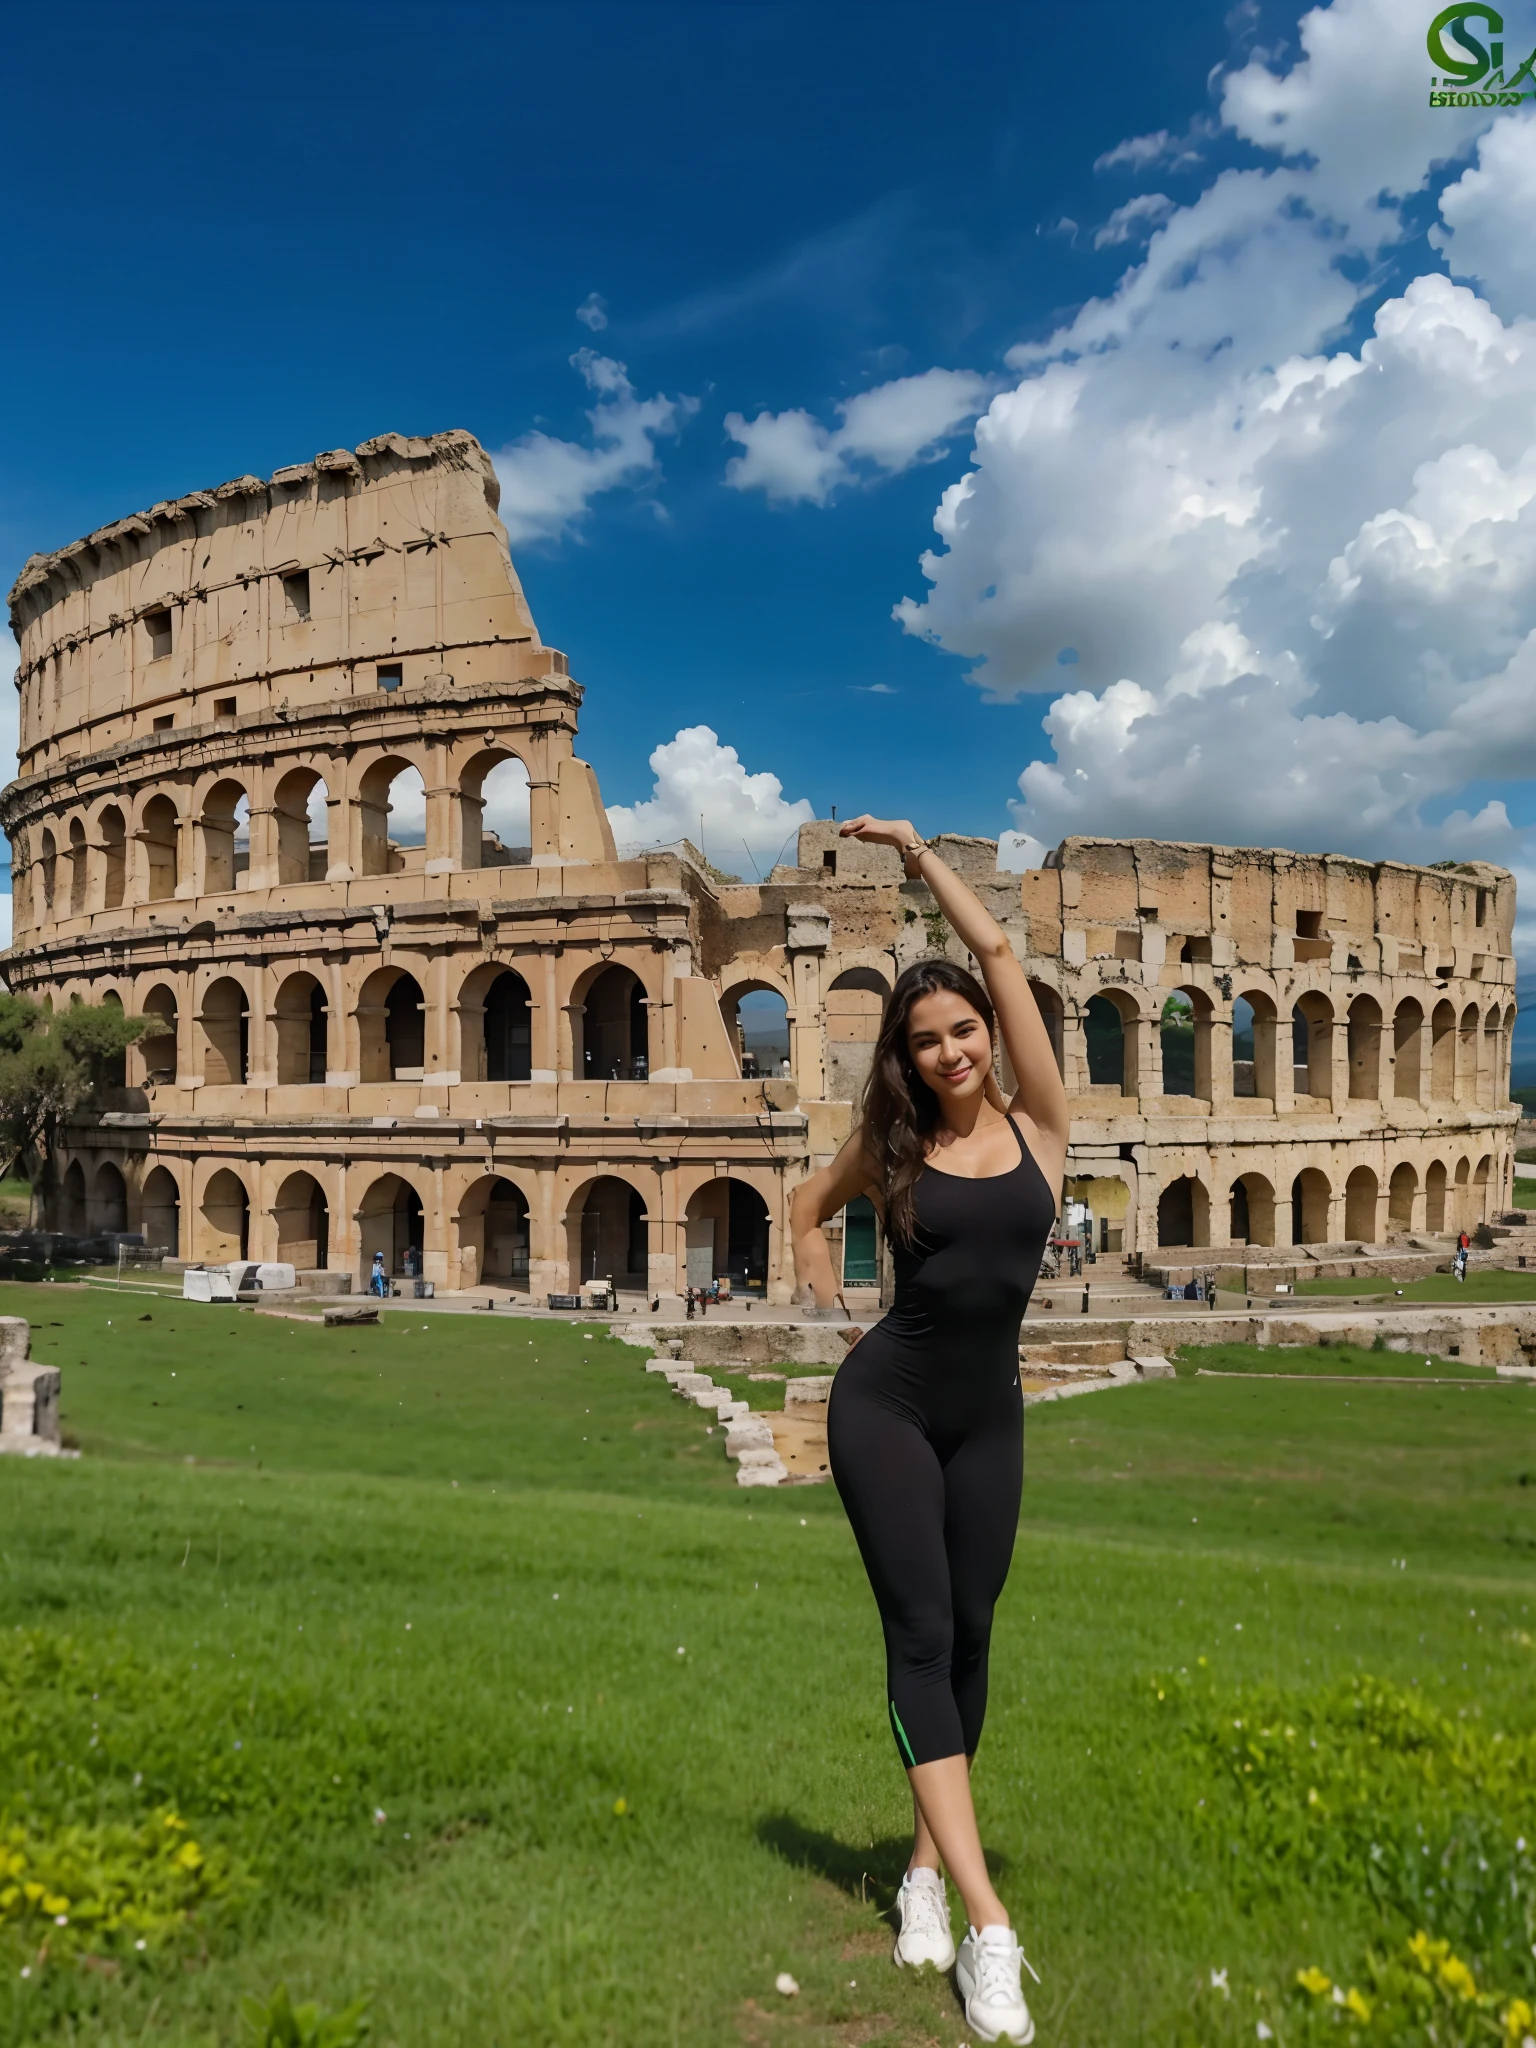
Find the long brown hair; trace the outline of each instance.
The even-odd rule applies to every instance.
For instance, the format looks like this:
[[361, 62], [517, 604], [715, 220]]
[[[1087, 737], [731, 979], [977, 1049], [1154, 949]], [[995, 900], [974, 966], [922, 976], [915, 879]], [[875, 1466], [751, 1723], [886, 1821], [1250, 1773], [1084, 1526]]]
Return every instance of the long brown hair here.
[[984, 987], [974, 975], [943, 957], [916, 961], [898, 977], [884, 1012], [862, 1103], [862, 1129], [866, 1150], [878, 1170], [884, 1194], [887, 1232], [893, 1240], [910, 1245], [915, 1234], [914, 1189], [941, 1118], [937, 1096], [919, 1074], [908, 1048], [909, 1015], [916, 1001], [937, 992], [955, 993], [980, 1015], [991, 1041], [995, 1042], [994, 1009]]

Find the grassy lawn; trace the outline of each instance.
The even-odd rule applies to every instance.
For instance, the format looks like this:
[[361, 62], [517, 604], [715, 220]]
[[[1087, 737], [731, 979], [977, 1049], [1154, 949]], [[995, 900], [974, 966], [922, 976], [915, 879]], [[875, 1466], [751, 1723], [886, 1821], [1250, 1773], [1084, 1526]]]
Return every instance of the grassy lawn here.
[[1300, 1282], [1295, 1289], [1298, 1296], [1355, 1296], [1380, 1295], [1411, 1301], [1454, 1302], [1463, 1306], [1480, 1302], [1513, 1302], [1536, 1301], [1536, 1271], [1472, 1269], [1464, 1282], [1458, 1282], [1452, 1274], [1431, 1274], [1417, 1280], [1399, 1282], [1373, 1276], [1359, 1279], [1328, 1279]]
[[[884, 1721], [876, 1617], [831, 1489], [738, 1490], [715, 1435], [617, 1340], [583, 1327], [389, 1313], [379, 1328], [344, 1330], [64, 1287], [0, 1287], [0, 1311], [32, 1318], [35, 1354], [60, 1363], [80, 1462], [0, 1464], [0, 1844], [54, 1887], [41, 1902], [0, 1903], [0, 2042], [234, 2044], [239, 1996], [278, 1984], [332, 2008], [369, 1994], [376, 2042], [416, 2048], [737, 2043], [942, 2048], [968, 2038], [950, 1986], [892, 1970], [882, 1915], [905, 1861], [910, 1812]], [[1536, 1391], [1504, 1384], [1374, 1388], [1317, 1377], [1304, 1384], [1186, 1378], [1031, 1410], [1019, 1549], [994, 1641], [991, 1714], [976, 1777], [984, 1835], [1044, 1987], [1033, 1996], [1042, 2048], [1100, 2048], [1336, 2039], [1338, 2006], [1295, 1980], [1315, 1968], [1371, 2012], [1360, 2039], [1429, 2042], [1393, 2015], [1418, 1998], [1440, 2044], [1499, 2038], [1510, 1995], [1532, 1987], [1531, 1858], [1515, 1841], [1536, 1836]], [[1419, 1930], [1450, 1941], [1497, 2012], [1447, 1989], [1447, 1957], [1405, 1946]], [[113, 1883], [130, 1908], [115, 1929], [87, 1917]]]
[[1514, 1206], [1519, 1209], [1536, 1208], [1536, 1179], [1516, 1177], [1514, 1184]]

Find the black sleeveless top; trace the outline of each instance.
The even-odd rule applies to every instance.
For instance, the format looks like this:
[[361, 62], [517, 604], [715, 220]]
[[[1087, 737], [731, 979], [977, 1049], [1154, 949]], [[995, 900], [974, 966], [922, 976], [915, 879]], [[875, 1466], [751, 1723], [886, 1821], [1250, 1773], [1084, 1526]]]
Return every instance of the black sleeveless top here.
[[1017, 1165], [1005, 1173], [978, 1179], [959, 1177], [926, 1165], [914, 1188], [915, 1234], [911, 1245], [893, 1242], [895, 1293], [890, 1311], [854, 1348], [839, 1374], [872, 1386], [871, 1372], [894, 1391], [940, 1397], [946, 1409], [966, 1405], [967, 1397], [988, 1398], [1017, 1381], [1019, 1329], [1056, 1219], [1056, 1201], [1014, 1118], [1008, 1118], [1021, 1154]]

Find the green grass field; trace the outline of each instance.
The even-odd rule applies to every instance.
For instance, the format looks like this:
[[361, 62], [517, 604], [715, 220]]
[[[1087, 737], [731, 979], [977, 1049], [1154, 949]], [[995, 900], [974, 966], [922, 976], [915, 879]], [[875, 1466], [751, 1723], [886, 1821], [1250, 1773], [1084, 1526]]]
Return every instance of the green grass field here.
[[[1, 2042], [234, 2044], [242, 1993], [373, 2004], [374, 2042], [416, 2048], [745, 2043], [945, 2048], [969, 2039], [949, 1984], [893, 1971], [883, 1914], [905, 1861], [910, 1808], [884, 1722], [878, 1628], [850, 1537], [831, 1489], [738, 1490], [715, 1436], [614, 1338], [581, 1327], [391, 1313], [377, 1329], [344, 1330], [51, 1285], [0, 1288], [0, 1309], [34, 1321], [34, 1354], [60, 1363], [80, 1461], [0, 1465], [0, 1859]], [[1033, 1996], [1042, 2048], [1361, 2039], [1445, 2044], [1502, 2039], [1514, 1996], [1531, 1996], [1536, 1805], [1536, 1391], [1500, 1383], [1378, 1388], [1315, 1376], [1302, 1383], [1188, 1377], [1031, 1410], [1023, 1524], [994, 1642], [991, 1715], [975, 1778], [984, 1836], [1044, 1987]]]
[[1452, 1274], [1432, 1274], [1416, 1280], [1396, 1281], [1370, 1276], [1358, 1279], [1327, 1279], [1297, 1283], [1297, 1295], [1359, 1297], [1374, 1294], [1411, 1301], [1454, 1302], [1464, 1306], [1481, 1302], [1513, 1302], [1536, 1301], [1536, 1271], [1489, 1269], [1470, 1269], [1465, 1281], [1458, 1282]]

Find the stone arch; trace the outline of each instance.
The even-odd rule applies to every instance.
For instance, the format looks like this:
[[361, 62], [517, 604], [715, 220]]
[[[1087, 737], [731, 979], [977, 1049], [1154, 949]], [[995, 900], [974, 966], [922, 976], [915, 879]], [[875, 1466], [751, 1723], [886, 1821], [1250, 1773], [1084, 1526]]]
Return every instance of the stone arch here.
[[576, 1078], [594, 1081], [647, 1079], [649, 1073], [648, 1006], [646, 987], [634, 970], [618, 962], [601, 966], [585, 980], [579, 999], [572, 1004], [573, 1022], [580, 1027], [573, 1034]]
[[1133, 1096], [1140, 1092], [1139, 1043], [1142, 1017], [1133, 997], [1120, 989], [1101, 989], [1089, 998], [1083, 1009], [1083, 1034], [1090, 1087], [1117, 1088], [1122, 1095]]
[[1493, 1107], [1501, 1098], [1500, 1077], [1502, 1069], [1502, 1011], [1496, 1004], [1483, 1015], [1482, 1042], [1478, 1070], [1477, 1100], [1482, 1107]]
[[1409, 1231], [1413, 1225], [1414, 1204], [1418, 1193], [1418, 1177], [1416, 1169], [1410, 1162], [1400, 1162], [1391, 1172], [1388, 1187], [1388, 1218], [1391, 1225], [1403, 1231]]
[[473, 970], [462, 983], [457, 1005], [460, 1039], [459, 1073], [463, 1082], [527, 1082], [532, 1076], [532, 995], [524, 975], [500, 962], [489, 962]]
[[84, 1171], [80, 1161], [76, 1159], [71, 1161], [62, 1178], [61, 1187], [61, 1230], [66, 1236], [81, 1237], [87, 1235], [87, 1197]]
[[175, 898], [179, 877], [179, 816], [173, 800], [162, 792], [150, 797], [143, 806], [138, 836], [145, 850], [146, 900], [153, 902]]
[[224, 777], [215, 782], [204, 796], [199, 822], [201, 853], [200, 889], [203, 894], [231, 893], [237, 886], [237, 876], [248, 870], [248, 794], [242, 782], [232, 777]]
[[90, 1221], [92, 1233], [125, 1233], [128, 1228], [127, 1186], [121, 1169], [112, 1161], [103, 1161], [97, 1166], [93, 1179]]
[[206, 1263], [221, 1263], [248, 1258], [250, 1205], [248, 1192], [242, 1179], [228, 1167], [221, 1167], [210, 1176], [204, 1188], [199, 1208], [197, 1256]]
[[649, 1240], [647, 1207], [642, 1194], [631, 1182], [613, 1174], [601, 1174], [581, 1184], [568, 1197], [565, 1216], [570, 1289], [576, 1292], [586, 1280], [613, 1278], [616, 1287], [645, 1291], [649, 1282]]
[[175, 1177], [164, 1165], [156, 1164], [144, 1180], [141, 1201], [142, 1225], [146, 1246], [159, 1249], [168, 1256], [180, 1257], [180, 1193]]
[[1259, 1172], [1247, 1172], [1234, 1179], [1229, 1193], [1230, 1215], [1230, 1236], [1233, 1243], [1266, 1246], [1275, 1244], [1275, 1190], [1268, 1178]]
[[202, 1035], [204, 1084], [210, 1086], [246, 1085], [249, 1077], [249, 1000], [243, 987], [233, 977], [223, 976], [211, 982], [204, 991], [199, 1019]]
[[1416, 999], [1406, 998], [1397, 1005], [1393, 1020], [1394, 1069], [1393, 1092], [1395, 1099], [1413, 1101], [1421, 1100], [1423, 1078], [1422, 1068], [1425, 1034], [1425, 1021], [1423, 1007]]
[[1345, 1186], [1345, 1210], [1344, 1233], [1346, 1238], [1370, 1244], [1379, 1241], [1379, 1182], [1376, 1173], [1368, 1165], [1360, 1164], [1349, 1173]]
[[460, 821], [460, 864], [465, 870], [527, 864], [531, 857], [530, 780], [528, 765], [515, 750], [494, 746], [472, 756], [459, 777], [458, 798]]
[[388, 966], [378, 969], [365, 980], [356, 1003], [361, 1082], [422, 1081], [425, 1072], [425, 1000], [419, 981], [402, 967]]
[[1333, 1006], [1326, 996], [1316, 990], [1303, 993], [1292, 1007], [1292, 1030], [1293, 1090], [1294, 1094], [1331, 1102], [1333, 1088], [1332, 1075], [1333, 1032], [1335, 1023]]
[[139, 1042], [146, 1078], [150, 1084], [173, 1085], [177, 1079], [178, 1061], [178, 1008], [175, 992], [168, 984], [161, 982], [151, 986], [140, 1004], [141, 1014], [157, 1021], [166, 1028], [160, 1031], [146, 1034]]
[[1471, 1191], [1471, 1206], [1466, 1227], [1470, 1230], [1475, 1224], [1489, 1221], [1490, 1197], [1490, 1184], [1492, 1164], [1491, 1155], [1485, 1153], [1479, 1159], [1473, 1172]]
[[420, 1194], [411, 1181], [396, 1172], [388, 1172], [375, 1179], [363, 1195], [358, 1211], [360, 1273], [366, 1284], [375, 1251], [383, 1252], [386, 1272], [393, 1276], [408, 1275], [413, 1259], [419, 1274], [425, 1257], [425, 1213]]
[[287, 1175], [279, 1187], [272, 1206], [278, 1261], [289, 1263], [302, 1272], [327, 1268], [330, 1246], [329, 1204], [323, 1188], [314, 1175], [301, 1169]]
[[76, 916], [84, 914], [88, 905], [88, 869], [89, 851], [85, 826], [79, 816], [70, 818], [68, 829], [70, 870], [69, 895], [69, 915]]
[[1456, 1101], [1470, 1103], [1476, 1101], [1478, 1092], [1478, 1053], [1481, 1019], [1476, 1003], [1469, 1003], [1464, 1007], [1458, 1023]]
[[117, 803], [110, 803], [99, 814], [98, 825], [103, 861], [103, 907], [107, 909], [120, 908], [125, 901], [127, 872], [127, 829], [123, 811]]
[[1234, 1000], [1232, 1024], [1233, 1096], [1274, 1100], [1276, 1081], [1277, 1009], [1273, 999], [1262, 990], [1246, 989]]
[[360, 872], [364, 875], [380, 875], [404, 870], [403, 847], [424, 844], [424, 824], [417, 826], [418, 807], [424, 820], [425, 780], [421, 766], [407, 754], [389, 754], [372, 763], [358, 780]]
[[276, 1077], [279, 1085], [323, 1085], [328, 1068], [328, 1001], [323, 983], [311, 973], [302, 971], [288, 975], [278, 987], [273, 1006], [273, 1019], [276, 1036]]
[[1426, 1168], [1425, 1183], [1425, 1229], [1432, 1233], [1442, 1233], [1447, 1229], [1448, 1189], [1448, 1175], [1446, 1166], [1441, 1160], [1435, 1160]]
[[1516, 1006], [1512, 1003], [1505, 1008], [1501, 1045], [1501, 1062], [1498, 1086], [1497, 1100], [1502, 1106], [1510, 1100], [1511, 1068], [1517, 1012]]
[[1471, 1180], [1471, 1165], [1468, 1157], [1464, 1156], [1456, 1162], [1451, 1189], [1451, 1212], [1447, 1227], [1457, 1232], [1470, 1227], [1469, 1201]]
[[34, 919], [40, 926], [51, 920], [54, 913], [58, 855], [54, 832], [45, 826], [40, 836], [37, 878], [34, 893]]
[[1320, 1169], [1308, 1167], [1296, 1175], [1292, 1183], [1291, 1198], [1292, 1242], [1296, 1244], [1325, 1243], [1329, 1241], [1331, 1188], [1328, 1178]]
[[1158, 1246], [1205, 1246], [1209, 1244], [1209, 1193], [1199, 1176], [1185, 1174], [1169, 1181], [1160, 1192], [1158, 1200]]
[[1443, 1000], [1435, 1005], [1431, 1018], [1430, 1095], [1432, 1100], [1447, 1102], [1454, 1098], [1456, 1074], [1456, 1013], [1451, 1001]]
[[[305, 766], [293, 768], [280, 779], [273, 794], [273, 811], [277, 882], [290, 884], [325, 879], [328, 864], [327, 785], [318, 770]], [[321, 835], [315, 836], [318, 821]]]
[[722, 1174], [698, 1187], [689, 1198], [684, 1212], [687, 1277], [688, 1286], [708, 1286], [713, 1280], [729, 1278], [732, 1291], [751, 1297], [765, 1296], [770, 1268], [771, 1222], [767, 1203], [750, 1181]]
[[767, 979], [749, 978], [732, 984], [720, 997], [721, 1015], [743, 1079], [780, 1075], [788, 1070], [791, 1045], [789, 1006], [783, 989]]
[[524, 1190], [511, 1177], [487, 1173], [472, 1183], [461, 1198], [457, 1219], [461, 1288], [483, 1285], [527, 1292], [529, 1287], [530, 1253], [530, 1203]]
[[1164, 1096], [1185, 1096], [1209, 1101], [1211, 1093], [1211, 1045], [1212, 1005], [1210, 997], [1197, 987], [1188, 985], [1175, 988], [1166, 996], [1159, 1014], [1159, 1033]]
[[1380, 1005], [1370, 995], [1361, 994], [1352, 1001], [1347, 1012], [1346, 1032], [1349, 1070], [1349, 1097], [1353, 1100], [1373, 1101], [1379, 1099], [1382, 1016]]
[[[1065, 1013], [1062, 996], [1055, 988], [1044, 982], [1031, 978], [1028, 984], [1051, 1042], [1059, 1073], [1064, 1073]], [[999, 1033], [999, 1051], [1006, 1058]]]
[[857, 965], [838, 974], [827, 987], [823, 1001], [827, 1056], [827, 1088], [832, 1100], [860, 1101], [871, 1067], [886, 1002], [890, 994], [890, 982], [874, 968]]

